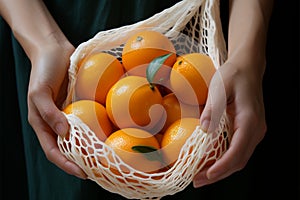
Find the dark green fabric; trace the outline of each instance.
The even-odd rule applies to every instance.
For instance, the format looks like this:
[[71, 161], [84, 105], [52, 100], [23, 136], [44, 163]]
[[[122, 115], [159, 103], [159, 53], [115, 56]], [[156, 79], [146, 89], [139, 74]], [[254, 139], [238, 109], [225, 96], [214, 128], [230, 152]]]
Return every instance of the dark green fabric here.
[[179, 1], [177, 0], [165, 0], [161, 1], [157, 0], [111, 0], [89, 1], [82, 1], [76, 0], [61, 4], [59, 0], [54, 1], [48, 0], [46, 3], [48, 8], [63, 31], [71, 42], [76, 46], [82, 42], [90, 38], [99, 31], [113, 28], [134, 23], [140, 20], [145, 19]]
[[[0, 16], [0, 89], [0, 112], [1, 116], [0, 125], [0, 150], [1, 154], [0, 161], [0, 199], [17, 199], [18, 194], [27, 199], [27, 189], [25, 186], [27, 185], [26, 172], [24, 161], [22, 134], [20, 123], [18, 101], [16, 87], [16, 83], [14, 63], [12, 48], [10, 28], [8, 28], [7, 24], [2, 21]], [[19, 192], [13, 192], [9, 195], [8, 191], [17, 186]], [[18, 184], [14, 181], [17, 180]], [[10, 198], [7, 198], [8, 194]]]
[[[24, 157], [18, 157], [19, 161], [14, 163], [22, 163], [18, 166], [19, 172], [15, 173], [12, 179], [20, 178], [19, 182], [22, 193], [24, 196], [20, 199], [41, 200], [95, 200], [97, 199], [112, 200], [125, 199], [119, 195], [110, 193], [106, 191], [93, 182], [88, 180], [82, 180], [67, 174], [47, 160], [40, 146], [35, 134], [27, 120], [27, 90], [31, 68], [30, 62], [19, 44], [14, 38], [8, 26], [0, 18], [0, 23], [1, 27], [0, 32], [1, 36], [0, 45], [1, 48], [0, 59], [4, 63], [1, 67], [1, 95], [7, 94], [6, 98], [0, 98], [7, 107], [1, 108], [1, 115], [12, 111], [11, 118], [6, 119], [8, 123], [1, 123], [1, 125], [6, 131], [10, 130], [10, 134], [1, 134], [1, 141], [8, 141], [8, 145], [13, 146], [20, 145], [16, 147], [21, 156], [25, 156], [26, 165], [22, 165]], [[67, 37], [75, 47], [92, 37], [99, 31], [122, 26], [145, 19], [162, 10], [174, 4], [177, 0], [115, 0], [81, 1], [77, 0], [71, 1], [49, 0], [44, 2]], [[208, 186], [200, 189], [194, 189], [191, 185], [183, 191], [173, 196], [163, 198], [163, 200], [172, 199], [218, 199], [230, 191], [232, 199], [244, 199], [250, 192], [249, 186], [251, 178], [246, 174], [250, 174], [249, 169], [239, 176], [233, 176], [212, 186]], [[243, 179], [243, 184], [235, 185], [236, 179]], [[7, 198], [0, 199], [11, 199], [15, 193]], [[26, 176], [23, 174], [26, 168]], [[21, 140], [23, 138], [24, 148]], [[237, 182], [242, 182], [242, 180], [237, 180]], [[9, 90], [7, 86], [11, 86]]]

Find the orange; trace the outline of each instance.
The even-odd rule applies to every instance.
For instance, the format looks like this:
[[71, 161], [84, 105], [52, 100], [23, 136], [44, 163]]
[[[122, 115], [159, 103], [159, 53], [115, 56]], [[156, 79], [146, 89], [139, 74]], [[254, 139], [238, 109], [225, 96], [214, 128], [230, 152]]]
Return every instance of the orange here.
[[178, 57], [177, 60], [173, 66], [170, 76], [170, 84], [174, 93], [175, 93], [179, 100], [187, 104], [198, 105], [205, 105], [208, 93], [208, 86], [210, 83], [210, 81], [216, 70], [212, 61], [209, 56], [201, 53], [189, 53], [191, 54], [186, 54]]
[[115, 82], [117, 82], [124, 73], [124, 69], [122, 65], [118, 59], [114, 56], [108, 53], [101, 52], [99, 53], [95, 53], [83, 60], [78, 72], [75, 87], [75, 94], [78, 99], [83, 99], [94, 100], [104, 105], [105, 104], [106, 96], [108, 91]]
[[163, 135], [161, 142], [161, 147], [164, 157], [165, 163], [166, 163], [170, 166], [172, 166], [176, 161], [177, 160], [182, 147], [185, 143], [186, 141], [192, 134], [198, 125], [200, 125], [200, 120], [197, 118], [181, 118], [170, 125]]
[[63, 112], [67, 114], [73, 114], [77, 116], [79, 118], [94, 132], [99, 139], [99, 140], [103, 141], [111, 134], [112, 130], [112, 124], [109, 119], [105, 108], [103, 105], [95, 101], [89, 100], [81, 100], [71, 103], [63, 109]]
[[163, 128], [162, 131], [163, 132], [174, 122], [179, 119], [189, 117], [196, 118], [200, 118], [200, 115], [203, 109], [203, 106], [193, 105], [183, 103], [179, 101], [174, 93], [170, 93], [163, 97], [163, 105], [165, 109], [167, 117]]
[[152, 89], [146, 78], [137, 76], [126, 76], [113, 85], [109, 91], [107, 95], [106, 104], [106, 108], [108, 115], [111, 120], [117, 127], [122, 128], [127, 128], [131, 127], [140, 128], [144, 129], [149, 130], [155, 126], [159, 121], [162, 116], [164, 111], [162, 105], [162, 97], [158, 89], [154, 85]]
[[168, 79], [171, 68], [176, 60], [176, 51], [174, 46], [170, 39], [161, 33], [157, 31], [148, 30], [144, 30], [134, 34], [128, 38], [124, 45], [122, 53], [122, 62], [124, 67], [128, 74], [133, 75], [146, 76], [146, 69], [150, 62], [157, 57], [165, 55], [170, 53], [171, 55], [166, 60], [161, 68], [160, 68], [155, 76], [154, 81], [158, 82], [162, 82]]
[[[123, 161], [130, 166], [139, 171], [152, 173], [153, 172], [157, 172], [161, 167], [162, 156], [159, 153], [160, 145], [156, 138], [150, 133], [146, 131], [140, 129], [134, 128], [125, 128], [112, 133], [107, 139], [104, 143], [111, 147], [114, 151], [121, 159]], [[103, 165], [107, 165], [107, 160], [102, 160]], [[152, 150], [150, 151], [145, 151], [141, 149], [144, 148]], [[112, 162], [111, 157], [108, 155], [108, 159]], [[124, 167], [122, 170], [127, 171], [128, 169]], [[114, 170], [113, 173], [118, 174]]]

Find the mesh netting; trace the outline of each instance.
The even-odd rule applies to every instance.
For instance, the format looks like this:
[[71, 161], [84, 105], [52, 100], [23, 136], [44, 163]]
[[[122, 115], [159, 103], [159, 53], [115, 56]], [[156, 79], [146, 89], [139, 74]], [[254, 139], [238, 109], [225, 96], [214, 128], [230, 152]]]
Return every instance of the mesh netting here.
[[[174, 194], [182, 190], [192, 182], [194, 175], [202, 169], [207, 163], [212, 162], [220, 158], [227, 148], [230, 131], [229, 122], [225, 112], [220, 121], [219, 126], [215, 133], [211, 134], [207, 134], [197, 127], [181, 149], [178, 159], [172, 167], [165, 171], [154, 173], [145, 173], [137, 170], [131, 167], [122, 161], [111, 148], [98, 139], [90, 128], [74, 115], [70, 114], [66, 116], [70, 125], [70, 129], [68, 137], [62, 138], [58, 137], [58, 145], [62, 153], [69, 159], [76, 163], [84, 170], [88, 177], [110, 192], [117, 193], [129, 199], [159, 199], [164, 196]], [[167, 9], [143, 21], [130, 25], [118, 28], [100, 32], [89, 40], [79, 45], [71, 57], [71, 62], [69, 70], [69, 80], [68, 95], [65, 101], [65, 105], [71, 103], [74, 97], [73, 91], [76, 80], [77, 69], [77, 63], [87, 55], [96, 51], [104, 51], [116, 56], [120, 59], [125, 41], [132, 35], [139, 31], [148, 29], [158, 31], [167, 36], [173, 43], [178, 55], [195, 52], [204, 53], [210, 57], [217, 69], [225, 60], [227, 55], [224, 42], [219, 15], [219, 1], [215, 0], [182, 0], [182, 1]], [[99, 162], [104, 159], [108, 161], [106, 166]]]

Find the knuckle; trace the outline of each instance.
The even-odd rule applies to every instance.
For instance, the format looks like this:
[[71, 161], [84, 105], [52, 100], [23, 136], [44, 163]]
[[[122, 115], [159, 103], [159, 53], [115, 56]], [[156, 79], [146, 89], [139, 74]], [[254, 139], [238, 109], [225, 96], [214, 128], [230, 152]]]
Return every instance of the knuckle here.
[[28, 92], [28, 99], [31, 99], [32, 100], [40, 95], [40, 87], [37, 86], [33, 84], [31, 85], [30, 86]]
[[261, 115], [256, 114], [258, 113], [252, 113], [253, 125], [255, 128], [256, 126], [257, 137], [258, 141], [261, 141], [264, 137], [266, 133], [267, 129], [267, 127], [265, 119], [261, 117]]
[[236, 172], [237, 171], [240, 171], [246, 167], [247, 161], [243, 160], [242, 161], [238, 163], [235, 167]]
[[55, 154], [55, 150], [56, 149], [52, 148], [47, 151], [45, 151], [45, 155], [48, 160], [53, 163], [55, 163], [55, 156], [56, 158]]
[[27, 119], [29, 124], [32, 126], [37, 123], [36, 116], [34, 115], [34, 111], [32, 111], [32, 109], [30, 107], [29, 105]]
[[52, 108], [48, 107], [46, 107], [42, 110], [40, 110], [40, 114], [44, 121], [49, 122], [50, 122], [55, 119], [55, 112]]
[[34, 122], [33, 118], [31, 114], [30, 115], [29, 113], [27, 118], [30, 125], [33, 125], [34, 123]]
[[267, 130], [267, 125], [264, 123], [262, 126], [261, 130], [261, 134], [259, 136], [261, 137], [258, 138], [259, 142], [262, 141], [266, 134]]

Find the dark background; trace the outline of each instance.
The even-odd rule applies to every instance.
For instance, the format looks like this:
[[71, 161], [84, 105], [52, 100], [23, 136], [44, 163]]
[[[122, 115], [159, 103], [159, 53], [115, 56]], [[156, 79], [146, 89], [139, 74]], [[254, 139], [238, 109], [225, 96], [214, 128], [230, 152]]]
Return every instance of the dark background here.
[[274, 197], [287, 199], [300, 199], [300, 178], [299, 174], [300, 170], [299, 165], [300, 157], [299, 138], [300, 140], [299, 121], [299, 40], [299, 1], [279, 1], [275, 0], [274, 11], [271, 19], [269, 33], [267, 48], [267, 67], [264, 82], [264, 93], [268, 130], [265, 139], [258, 147], [251, 162], [256, 165], [258, 176], [255, 183], [257, 186], [254, 192], [259, 192], [265, 197]]
[[[275, 0], [274, 8], [269, 28], [267, 47], [267, 66], [264, 78], [264, 97], [268, 130], [264, 139], [257, 147], [253, 155], [244, 169], [228, 178], [210, 186], [203, 188], [204, 192], [211, 193], [212, 199], [220, 199], [213, 196], [221, 196], [214, 194], [217, 188], [225, 184], [230, 184], [230, 180], [251, 176], [251, 181], [250, 185], [252, 193], [246, 195], [244, 199], [271, 199], [276, 198], [289, 200], [292, 199], [300, 199], [300, 195], [299, 154], [300, 150], [299, 145], [299, 78], [299, 1], [295, 0], [291, 1], [283, 1]], [[14, 73], [13, 69], [4, 68], [5, 62], [0, 68], [0, 73], [6, 73], [5, 78], [1, 80], [1, 99], [0, 148], [0, 199], [18, 199], [27, 200], [27, 194], [25, 170], [21, 131], [18, 115], [17, 98], [15, 89], [16, 85], [5, 85], [6, 80], [14, 79]], [[238, 191], [238, 185], [232, 185], [232, 189]], [[202, 199], [200, 196], [198, 197], [191, 197], [191, 199]], [[222, 191], [226, 200], [226, 191]], [[7, 52], [2, 49], [1, 53]], [[11, 134], [15, 132], [20, 134]]]
[[269, 199], [276, 198], [289, 200], [290, 199], [300, 199], [300, 175], [299, 177], [300, 168], [299, 164], [300, 158], [299, 151], [300, 153], [299, 142], [300, 137], [299, 124], [299, 56], [299, 1], [281, 1], [275, 0], [273, 15], [270, 22], [267, 47], [267, 67], [264, 82], [264, 94], [266, 113], [266, 117], [268, 129], [265, 138], [258, 147], [250, 163], [256, 166], [257, 172], [257, 177], [254, 185], [254, 191]]

